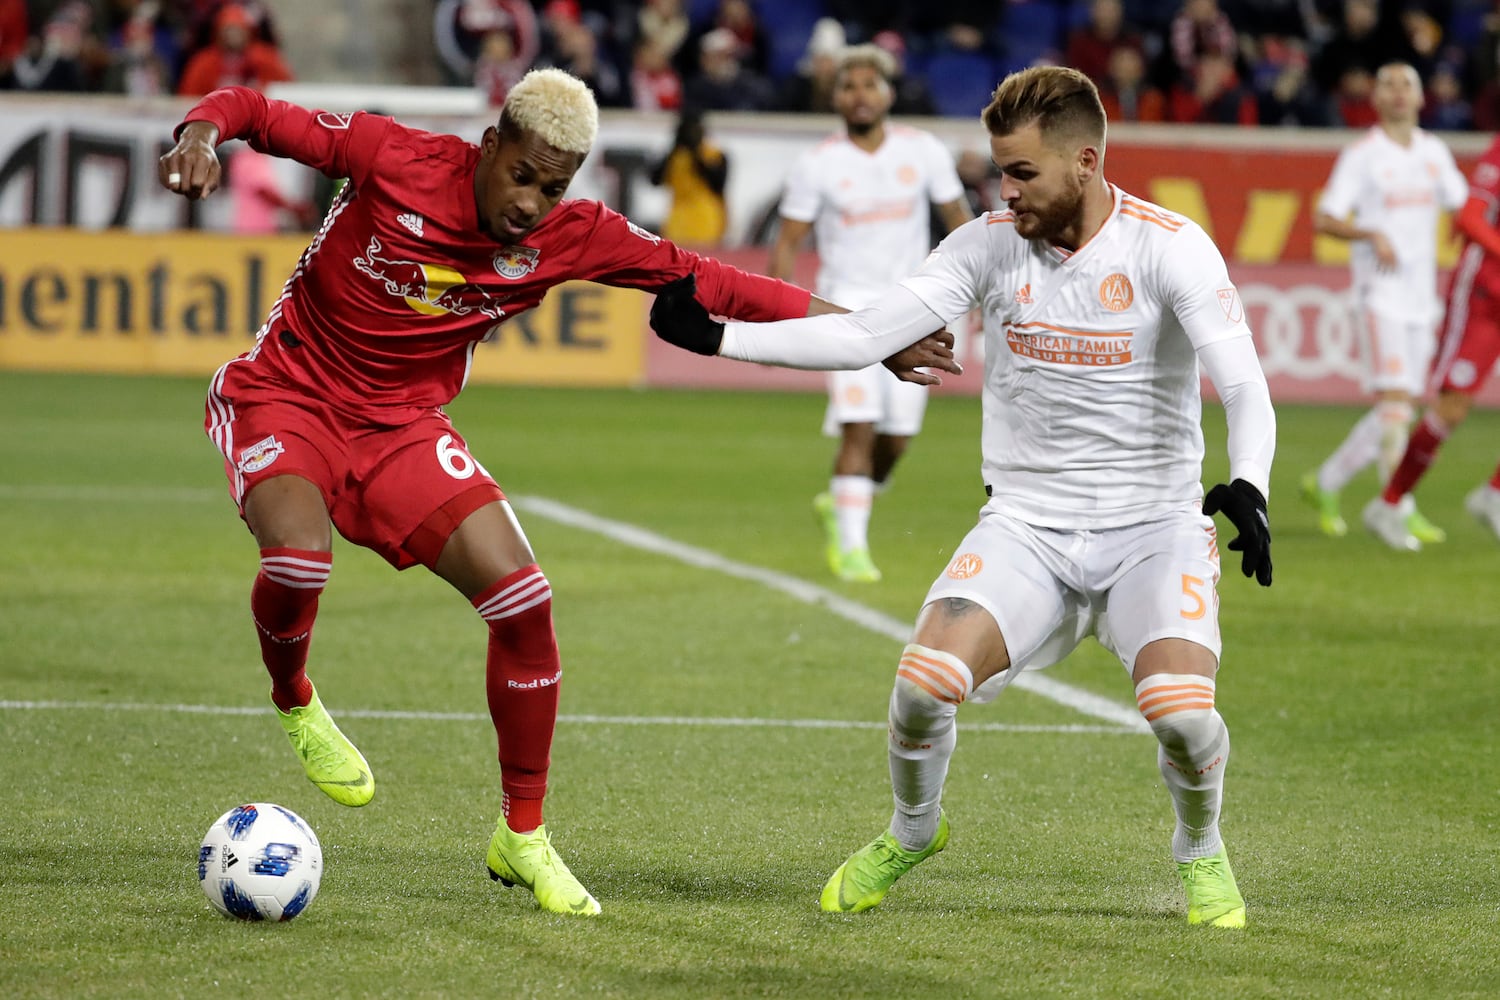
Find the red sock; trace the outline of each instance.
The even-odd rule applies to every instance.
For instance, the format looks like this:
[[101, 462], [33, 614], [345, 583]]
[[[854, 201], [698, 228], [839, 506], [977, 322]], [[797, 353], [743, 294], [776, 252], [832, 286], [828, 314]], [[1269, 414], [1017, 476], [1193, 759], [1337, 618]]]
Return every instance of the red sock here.
[[1497, 465], [1495, 472], [1489, 482], [1489, 486], [1496, 491], [1500, 491], [1500, 465]]
[[1433, 462], [1448, 432], [1432, 414], [1428, 412], [1411, 433], [1406, 449], [1400, 462], [1392, 474], [1382, 493], [1382, 499], [1389, 504], [1396, 504], [1406, 495], [1411, 492]]
[[486, 671], [488, 706], [497, 733], [506, 824], [515, 832], [529, 832], [542, 824], [542, 810], [557, 712], [561, 668], [552, 619], [550, 586], [538, 565], [531, 564], [505, 577], [475, 598], [473, 604], [490, 626]]
[[308, 704], [312, 698], [313, 688], [305, 673], [311, 631], [317, 611], [319, 597], [330, 577], [332, 553], [290, 548], [266, 548], [261, 550], [260, 570], [252, 586], [251, 609], [261, 645], [263, 660], [272, 679], [272, 700], [283, 713]]

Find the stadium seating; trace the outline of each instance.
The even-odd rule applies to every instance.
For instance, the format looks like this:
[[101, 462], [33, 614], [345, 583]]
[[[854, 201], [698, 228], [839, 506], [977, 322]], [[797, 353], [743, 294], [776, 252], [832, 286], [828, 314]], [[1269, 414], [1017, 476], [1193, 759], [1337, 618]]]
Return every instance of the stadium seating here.
[[934, 102], [941, 115], [973, 119], [988, 103], [1000, 75], [995, 61], [985, 54], [944, 48], [933, 53], [926, 63], [926, 74]]

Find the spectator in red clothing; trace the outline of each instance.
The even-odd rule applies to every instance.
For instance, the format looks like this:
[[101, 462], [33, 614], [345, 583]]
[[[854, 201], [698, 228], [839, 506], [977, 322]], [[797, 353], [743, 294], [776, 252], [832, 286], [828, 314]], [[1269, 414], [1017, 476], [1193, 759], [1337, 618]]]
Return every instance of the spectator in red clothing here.
[[270, 83], [293, 79], [293, 74], [275, 47], [265, 42], [253, 40], [255, 24], [244, 7], [236, 3], [228, 3], [215, 15], [215, 35], [213, 43], [190, 56], [179, 81], [177, 92], [185, 96], [202, 96], [222, 86], [240, 85], [262, 90]]
[[0, 0], [0, 81], [7, 79], [14, 61], [25, 50], [29, 34], [29, 24], [26, 0]]
[[1145, 60], [1141, 50], [1127, 46], [1122, 46], [1111, 52], [1106, 79], [1099, 86], [1101, 102], [1109, 122], [1161, 122], [1167, 120], [1166, 96], [1147, 81]]
[[1196, 66], [1205, 56], [1215, 55], [1234, 61], [1238, 50], [1237, 35], [1227, 15], [1219, 9], [1217, 0], [1185, 0], [1179, 12], [1170, 23], [1169, 36], [1172, 61], [1178, 73], [1178, 82], [1199, 90], [1195, 77]]
[[1140, 33], [1125, 23], [1122, 0], [1092, 0], [1088, 23], [1069, 33], [1064, 63], [1081, 71], [1102, 88], [1108, 79], [1111, 56], [1120, 47], [1132, 48], [1144, 56], [1144, 42]]
[[1339, 78], [1334, 96], [1335, 113], [1339, 124], [1352, 128], [1368, 128], [1378, 123], [1378, 116], [1371, 99], [1374, 91], [1375, 77], [1370, 71], [1362, 66], [1353, 66], [1346, 69]]
[[632, 106], [638, 111], [675, 111], [681, 107], [683, 86], [681, 79], [658, 40], [643, 35], [636, 43], [630, 80]]
[[1182, 123], [1255, 125], [1258, 120], [1257, 103], [1251, 92], [1241, 84], [1230, 57], [1215, 52], [1201, 54], [1188, 84], [1179, 84], [1173, 88], [1170, 101], [1170, 121]]

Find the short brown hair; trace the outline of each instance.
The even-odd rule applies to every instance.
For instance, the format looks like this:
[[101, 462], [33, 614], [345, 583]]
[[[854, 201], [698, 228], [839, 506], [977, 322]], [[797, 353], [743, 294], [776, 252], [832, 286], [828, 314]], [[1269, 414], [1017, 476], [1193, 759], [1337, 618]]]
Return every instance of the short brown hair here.
[[1035, 66], [1010, 74], [999, 84], [981, 117], [988, 131], [995, 136], [1007, 136], [1036, 122], [1044, 140], [1065, 139], [1098, 143], [1102, 149], [1106, 130], [1106, 117], [1096, 86], [1086, 75], [1073, 68], [1056, 66]]

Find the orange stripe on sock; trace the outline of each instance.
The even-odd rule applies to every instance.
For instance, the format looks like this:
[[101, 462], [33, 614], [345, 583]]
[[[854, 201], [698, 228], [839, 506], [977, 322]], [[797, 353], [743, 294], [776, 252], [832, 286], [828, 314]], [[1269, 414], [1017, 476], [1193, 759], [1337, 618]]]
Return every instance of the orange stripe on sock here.
[[1149, 696], [1138, 701], [1138, 709], [1143, 713], [1150, 711], [1162, 705], [1189, 700], [1206, 701], [1211, 707], [1214, 702], [1213, 692], [1199, 689], [1190, 693], [1164, 694], [1157, 696]]
[[1214, 699], [1214, 689], [1200, 686], [1181, 686], [1169, 689], [1161, 688], [1147, 690], [1138, 697], [1138, 708], [1143, 712], [1165, 703], [1186, 699], [1206, 699], [1211, 705]]
[[908, 652], [903, 655], [902, 661], [921, 665], [935, 671], [944, 676], [951, 682], [955, 692], [961, 697], [965, 686], [965, 681], [962, 675], [949, 664], [941, 660], [912, 652]]
[[964, 698], [963, 687], [952, 678], [912, 660], [903, 658], [898, 669], [898, 676], [906, 676], [909, 680], [919, 676], [924, 677], [942, 689], [945, 693], [939, 696], [942, 700], [957, 704], [962, 702]]
[[1194, 709], [1206, 709], [1211, 710], [1215, 707], [1212, 701], [1204, 702], [1188, 702], [1175, 705], [1155, 712], [1147, 713], [1143, 710], [1143, 714], [1147, 721], [1150, 722], [1169, 714]]
[[1202, 693], [1206, 692], [1211, 696], [1216, 688], [1205, 684], [1184, 684], [1180, 685], [1167, 685], [1155, 686], [1148, 688], [1137, 695], [1137, 700], [1140, 704], [1144, 699], [1154, 698], [1164, 695], [1190, 693]]
[[939, 700], [953, 702], [953, 698], [936, 688], [920, 677], [904, 668], [898, 669], [898, 676], [921, 688]]

